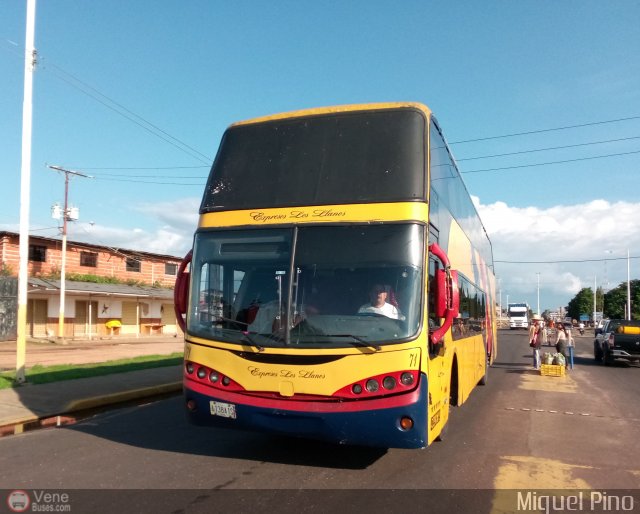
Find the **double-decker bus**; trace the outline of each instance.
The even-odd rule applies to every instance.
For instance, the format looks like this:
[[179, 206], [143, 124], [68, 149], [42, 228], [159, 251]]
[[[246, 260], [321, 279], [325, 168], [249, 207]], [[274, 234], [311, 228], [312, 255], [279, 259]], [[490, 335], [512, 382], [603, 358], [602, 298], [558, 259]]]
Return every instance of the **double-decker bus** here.
[[269, 116], [232, 124], [224, 134], [205, 188], [193, 247], [179, 268], [175, 291], [176, 313], [185, 333], [184, 398], [188, 420], [201, 425], [259, 430], [341, 443], [385, 447], [422, 448], [441, 436], [452, 407], [464, 403], [476, 385], [486, 383], [489, 366], [496, 357], [495, 286], [491, 244], [434, 117], [427, 107], [418, 103], [388, 103], [319, 108]]

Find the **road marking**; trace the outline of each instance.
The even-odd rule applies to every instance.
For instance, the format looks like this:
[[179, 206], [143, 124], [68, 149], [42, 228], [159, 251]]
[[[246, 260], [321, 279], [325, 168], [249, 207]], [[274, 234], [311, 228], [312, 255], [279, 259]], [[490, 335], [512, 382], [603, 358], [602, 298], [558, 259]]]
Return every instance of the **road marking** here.
[[[590, 417], [602, 419], [625, 421], [635, 423], [640, 423], [640, 419], [636, 418], [626, 418], [618, 416], [609, 416], [601, 414], [595, 414], [588, 412], [581, 412], [577, 413], [570, 411], [565, 411], [560, 414], [571, 416], [575, 416]], [[550, 409], [519, 407], [507, 406], [503, 408], [508, 411], [532, 412], [539, 413], [558, 414], [559, 411]]]

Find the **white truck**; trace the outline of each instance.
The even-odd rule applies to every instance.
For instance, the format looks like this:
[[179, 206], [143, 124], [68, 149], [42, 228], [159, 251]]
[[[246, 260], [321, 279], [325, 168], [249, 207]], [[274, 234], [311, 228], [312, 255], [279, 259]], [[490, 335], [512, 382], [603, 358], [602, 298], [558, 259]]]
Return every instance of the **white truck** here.
[[508, 306], [508, 311], [509, 325], [510, 329], [516, 329], [520, 328], [524, 329], [528, 329], [529, 323], [529, 308], [528, 304], [524, 303], [509, 303]]

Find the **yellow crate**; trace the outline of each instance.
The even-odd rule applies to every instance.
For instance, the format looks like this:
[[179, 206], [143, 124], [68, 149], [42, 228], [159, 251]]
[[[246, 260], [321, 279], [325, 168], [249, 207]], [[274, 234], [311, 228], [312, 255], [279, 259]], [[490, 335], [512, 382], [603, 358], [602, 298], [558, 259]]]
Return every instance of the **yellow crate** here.
[[542, 376], [565, 376], [565, 366], [559, 365], [548, 365], [542, 364], [540, 368], [540, 372]]

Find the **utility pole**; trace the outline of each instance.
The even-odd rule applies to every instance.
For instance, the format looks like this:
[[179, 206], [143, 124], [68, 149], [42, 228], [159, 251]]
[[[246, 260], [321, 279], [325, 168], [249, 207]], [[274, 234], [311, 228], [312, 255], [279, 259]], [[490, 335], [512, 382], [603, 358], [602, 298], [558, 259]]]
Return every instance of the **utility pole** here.
[[60, 307], [59, 311], [58, 338], [64, 338], [64, 321], [65, 299], [66, 251], [67, 235], [67, 221], [71, 219], [69, 216], [68, 199], [69, 175], [72, 175], [87, 178], [94, 178], [90, 176], [77, 171], [68, 170], [59, 166], [49, 165], [50, 169], [61, 172], [65, 174], [65, 182], [64, 205], [62, 216], [63, 217], [62, 240], [61, 276], [60, 279]]
[[631, 320], [631, 299], [630, 278], [630, 258], [629, 249], [627, 249], [627, 310], [627, 320]]
[[537, 311], [538, 317], [540, 314], [540, 274], [541, 273], [537, 272]]
[[594, 276], [594, 288], [593, 293], [594, 291], [593, 312], [593, 321], [594, 329], [595, 331], [596, 323], [597, 303], [597, 276], [598, 275]]
[[25, 63], [22, 136], [21, 180], [20, 199], [19, 267], [16, 357], [16, 383], [25, 383], [26, 343], [27, 317], [28, 267], [29, 232], [30, 177], [31, 173], [32, 114], [33, 76], [35, 69], [37, 53], [35, 47], [35, 22], [36, 0], [27, 0], [25, 50]]

